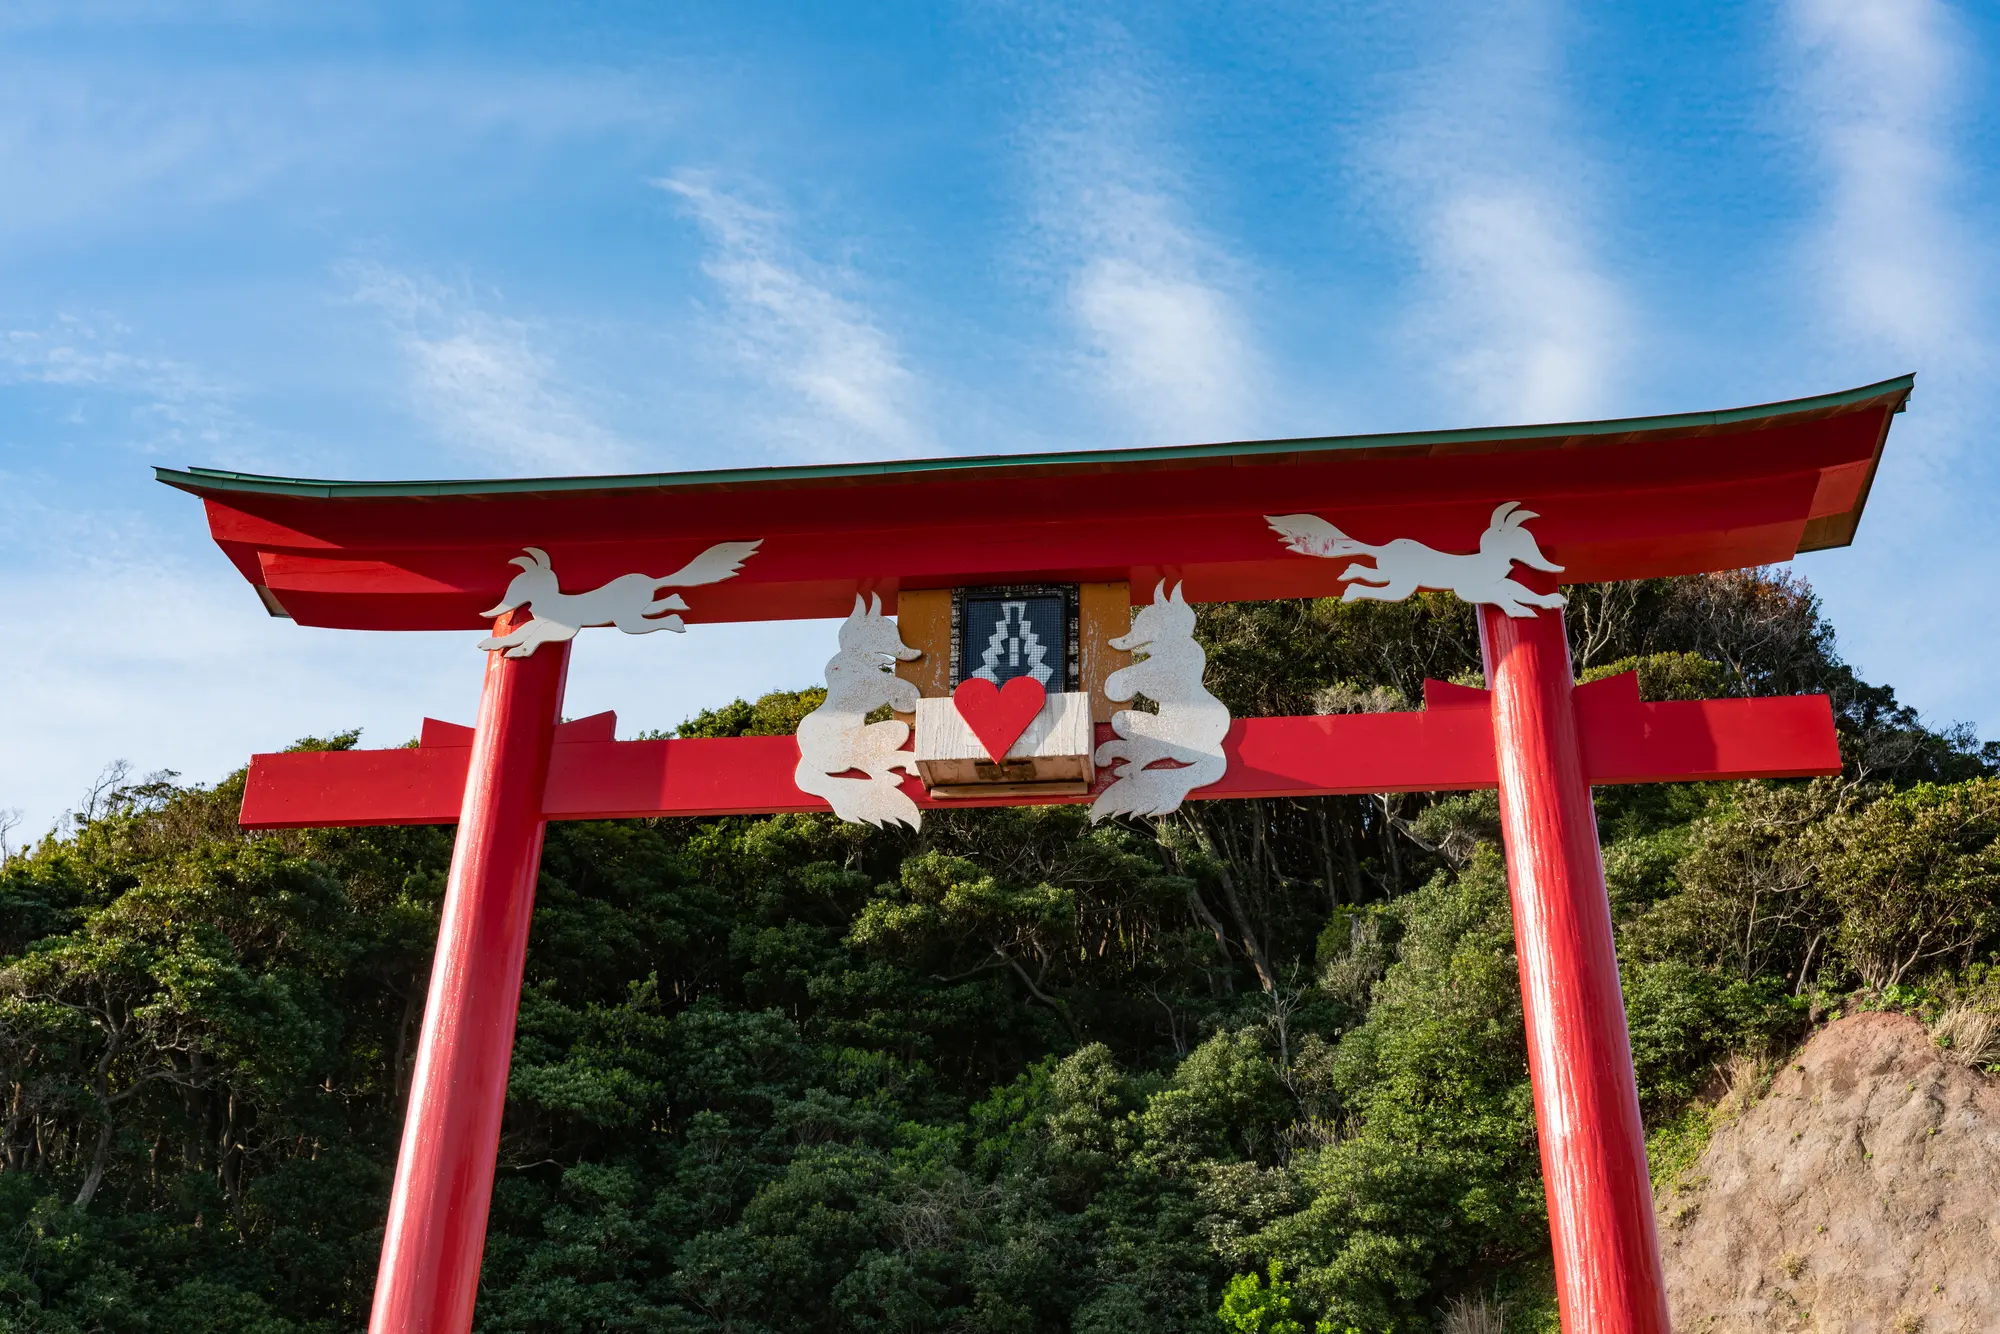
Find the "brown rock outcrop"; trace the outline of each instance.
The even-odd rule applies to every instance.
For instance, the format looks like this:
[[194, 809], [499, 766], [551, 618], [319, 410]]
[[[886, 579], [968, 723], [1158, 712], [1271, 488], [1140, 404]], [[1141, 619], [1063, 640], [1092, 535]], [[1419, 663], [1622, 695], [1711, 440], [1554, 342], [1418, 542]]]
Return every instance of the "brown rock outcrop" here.
[[1660, 1231], [1676, 1334], [1722, 1334], [1811, 1331], [1815, 1334], [1993, 1334], [2000, 1329], [2000, 1081], [1945, 1058], [1918, 1021], [1898, 1014], [1863, 1014], [1834, 1023], [1813, 1038], [1773, 1079], [1768, 1094], [1716, 1133], [1693, 1169], [1660, 1199]]

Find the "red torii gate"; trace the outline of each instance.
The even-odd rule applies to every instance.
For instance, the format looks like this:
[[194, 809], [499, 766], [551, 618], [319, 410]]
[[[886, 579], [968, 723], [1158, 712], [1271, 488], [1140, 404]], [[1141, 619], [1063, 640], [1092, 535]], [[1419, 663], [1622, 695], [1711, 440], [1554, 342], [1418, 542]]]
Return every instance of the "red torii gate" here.
[[[599, 478], [345, 484], [160, 468], [159, 479], [203, 498], [213, 535], [273, 614], [311, 625], [374, 629], [485, 629], [512, 560], [552, 606], [583, 599], [557, 591], [552, 561], [570, 587], [705, 585], [691, 611], [679, 596], [648, 604], [649, 618], [674, 607], [695, 622], [864, 615], [863, 597], [914, 607], [934, 590], [1058, 584], [1150, 590], [1178, 586], [1190, 601], [1406, 594], [1392, 568], [1478, 601], [1487, 691], [1427, 681], [1423, 712], [1234, 720], [1220, 737], [1221, 776], [1190, 799], [1498, 788], [1563, 1327], [1570, 1332], [1666, 1334], [1668, 1326], [1639, 1112], [1589, 786], [1838, 773], [1832, 714], [1824, 696], [1643, 704], [1631, 675], [1575, 687], [1553, 579], [1513, 564], [1558, 565], [1572, 584], [1764, 565], [1851, 541], [1890, 424], [1912, 385], [1909, 376], [1842, 393], [1735, 411], [1550, 426], [1153, 449]], [[615, 741], [611, 714], [560, 723], [570, 636], [529, 600], [490, 624], [522, 657], [491, 649], [475, 728], [426, 720], [417, 748], [254, 756], [241, 819], [247, 827], [459, 823], [370, 1329], [459, 1334], [471, 1325], [545, 821], [831, 809], [798, 787], [802, 742], [792, 737]], [[1121, 779], [1104, 772], [1088, 790], [933, 797], [914, 775], [897, 789], [918, 808], [1093, 800]], [[1476, 562], [1508, 579], [1492, 594], [1428, 571]], [[1540, 540], [1494, 555], [1526, 515]], [[1490, 520], [1479, 557], [1453, 556]], [[628, 574], [680, 568], [678, 582]], [[1098, 742], [1123, 725], [1096, 719]]]

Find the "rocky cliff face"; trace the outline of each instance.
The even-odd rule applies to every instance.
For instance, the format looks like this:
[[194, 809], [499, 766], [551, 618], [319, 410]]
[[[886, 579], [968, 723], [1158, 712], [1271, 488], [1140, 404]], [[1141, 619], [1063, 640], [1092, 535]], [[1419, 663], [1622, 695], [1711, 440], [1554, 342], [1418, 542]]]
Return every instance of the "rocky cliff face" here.
[[1992, 1334], [2000, 1329], [2000, 1081], [1946, 1058], [1916, 1020], [1900, 1015], [1866, 1014], [1839, 1021], [1817, 1035], [1775, 1075], [1768, 1093], [1715, 1135], [1694, 1168], [1660, 1199], [1660, 1235], [1677, 1334], [1784, 1331], [1844, 1334]]

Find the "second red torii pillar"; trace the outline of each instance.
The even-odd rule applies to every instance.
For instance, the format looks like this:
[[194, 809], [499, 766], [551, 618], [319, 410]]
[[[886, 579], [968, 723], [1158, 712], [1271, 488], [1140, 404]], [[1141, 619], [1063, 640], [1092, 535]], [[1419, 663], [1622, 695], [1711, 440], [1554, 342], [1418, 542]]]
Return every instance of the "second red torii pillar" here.
[[1574, 681], [1561, 612], [1514, 619], [1489, 606], [1480, 608], [1481, 645], [1489, 684], [1499, 796], [1537, 1126], [1564, 1334], [1670, 1334], [1645, 1145], [1595, 815], [1575, 714]]
[[[543, 805], [571, 646], [560, 642], [523, 659], [489, 653], [378, 1272], [370, 1334], [463, 1334], [472, 1327], [545, 825]], [[504, 617], [495, 633], [513, 628]]]

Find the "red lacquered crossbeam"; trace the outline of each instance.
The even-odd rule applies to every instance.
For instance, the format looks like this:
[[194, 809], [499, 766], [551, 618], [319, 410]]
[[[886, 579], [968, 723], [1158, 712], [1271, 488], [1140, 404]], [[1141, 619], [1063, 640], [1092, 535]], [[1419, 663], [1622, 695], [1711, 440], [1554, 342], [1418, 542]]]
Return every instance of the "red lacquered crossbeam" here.
[[260, 754], [252, 756], [239, 822], [246, 828], [290, 828], [457, 823], [471, 754], [470, 747], [427, 748]]
[[1823, 695], [1649, 703], [1641, 703], [1635, 674], [1626, 673], [1577, 688], [1573, 696], [1588, 782], [1595, 786], [1653, 782], [1795, 777], [1838, 774], [1841, 766], [1830, 701]]
[[[1491, 788], [1496, 781], [1488, 692], [1427, 682], [1425, 711], [1237, 720], [1224, 744], [1229, 766], [1224, 778], [1192, 795], [1203, 799]], [[1587, 779], [1595, 785], [1818, 775], [1840, 772], [1840, 759], [1829, 703], [1824, 696], [1643, 703], [1631, 673], [1578, 688], [1574, 695]], [[544, 802], [544, 817], [555, 820], [772, 813], [829, 809], [794, 785], [797, 745], [790, 736], [612, 741], [613, 716], [604, 713], [559, 727]], [[426, 719], [421, 746], [399, 750], [283, 753], [253, 756], [241, 817], [246, 828], [452, 823], [459, 818], [471, 730]], [[912, 778], [905, 788], [925, 808], [1046, 802], [1044, 798], [931, 799]]]

